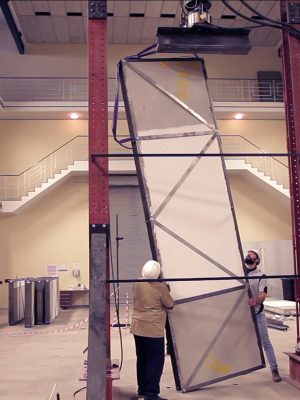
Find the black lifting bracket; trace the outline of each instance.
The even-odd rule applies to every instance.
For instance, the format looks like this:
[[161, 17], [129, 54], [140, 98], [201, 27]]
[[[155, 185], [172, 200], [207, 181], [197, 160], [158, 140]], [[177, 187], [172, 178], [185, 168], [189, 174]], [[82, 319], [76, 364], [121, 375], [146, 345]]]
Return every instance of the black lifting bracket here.
[[300, 3], [289, 2], [288, 5], [288, 22], [291, 24], [300, 24]]
[[90, 234], [109, 234], [110, 230], [110, 228], [109, 224], [90, 224], [89, 226]]
[[107, 18], [107, 0], [89, 0], [88, 3], [88, 18], [91, 19], [98, 19], [102, 20]]

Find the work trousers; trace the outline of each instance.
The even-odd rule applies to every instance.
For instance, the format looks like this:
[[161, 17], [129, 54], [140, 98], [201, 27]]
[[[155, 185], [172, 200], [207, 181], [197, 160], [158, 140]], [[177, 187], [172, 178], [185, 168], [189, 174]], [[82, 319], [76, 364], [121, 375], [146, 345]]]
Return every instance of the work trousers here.
[[269, 339], [267, 321], [264, 312], [261, 313], [256, 315], [258, 328], [262, 344], [262, 346], [264, 350], [270, 366], [270, 369], [273, 371], [278, 369], [278, 367], [272, 344]]
[[153, 338], [134, 335], [136, 350], [137, 361], [136, 365], [137, 373], [138, 393], [148, 398], [156, 399], [160, 391], [160, 387], [159, 386], [164, 364], [164, 337], [157, 338]]

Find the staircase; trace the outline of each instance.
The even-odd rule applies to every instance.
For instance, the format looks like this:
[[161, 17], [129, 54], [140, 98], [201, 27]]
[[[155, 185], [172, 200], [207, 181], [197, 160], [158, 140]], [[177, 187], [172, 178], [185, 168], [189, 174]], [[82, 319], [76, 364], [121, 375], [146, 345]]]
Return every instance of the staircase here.
[[289, 174], [287, 165], [275, 158], [266, 156], [266, 152], [261, 149], [251, 142], [239, 135], [222, 135], [222, 145], [224, 153], [236, 153], [259, 154], [258, 156], [241, 158], [243, 157], [226, 157], [226, 168], [230, 171], [243, 171], [260, 180], [283, 195], [287, 198], [290, 198], [289, 185]]
[[[0, 211], [3, 213], [16, 213], [43, 196], [63, 182], [72, 175], [86, 173], [88, 172], [88, 163], [87, 159], [88, 149], [88, 140], [87, 136], [77, 136], [19, 175], [0, 175], [0, 197], [1, 207]], [[223, 146], [224, 153], [258, 153], [262, 156], [244, 158], [226, 157], [226, 166], [228, 171], [238, 171], [242, 173], [247, 173], [254, 178], [259, 180], [287, 198], [289, 198], [289, 183], [288, 170], [287, 166], [277, 159], [269, 157], [262, 157], [266, 153], [240, 135], [226, 135], [221, 137]], [[109, 170], [112, 172], [135, 173], [135, 167], [132, 159], [124, 158], [117, 158], [109, 161]], [[124, 152], [129, 153], [114, 142], [112, 136], [109, 139], [109, 152]]]

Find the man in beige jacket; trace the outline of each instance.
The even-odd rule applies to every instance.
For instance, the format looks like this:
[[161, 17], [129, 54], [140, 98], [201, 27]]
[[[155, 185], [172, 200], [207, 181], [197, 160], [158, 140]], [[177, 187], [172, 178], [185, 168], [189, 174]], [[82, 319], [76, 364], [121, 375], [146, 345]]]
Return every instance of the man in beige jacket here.
[[[134, 285], [133, 307], [133, 311], [131, 327], [131, 332], [134, 336], [136, 349], [137, 362], [136, 366], [137, 370], [138, 396], [143, 396], [145, 400], [166, 400], [159, 397], [160, 388], [159, 385], [164, 363], [164, 334], [167, 312], [168, 309], [172, 309], [174, 305], [174, 301], [169, 292], [168, 288], [164, 283], [158, 282], [139, 282]], [[150, 260], [143, 266], [142, 273], [142, 277], [146, 279], [157, 279], [160, 275], [160, 264], [154, 260]]]

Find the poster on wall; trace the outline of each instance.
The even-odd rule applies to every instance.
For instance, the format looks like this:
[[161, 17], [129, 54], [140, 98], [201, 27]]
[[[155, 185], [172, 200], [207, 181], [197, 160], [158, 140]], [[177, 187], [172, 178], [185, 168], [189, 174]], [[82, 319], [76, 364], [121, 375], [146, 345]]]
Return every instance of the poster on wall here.
[[58, 276], [58, 265], [56, 264], [48, 264], [47, 267], [47, 276]]

